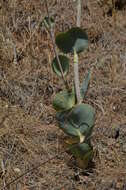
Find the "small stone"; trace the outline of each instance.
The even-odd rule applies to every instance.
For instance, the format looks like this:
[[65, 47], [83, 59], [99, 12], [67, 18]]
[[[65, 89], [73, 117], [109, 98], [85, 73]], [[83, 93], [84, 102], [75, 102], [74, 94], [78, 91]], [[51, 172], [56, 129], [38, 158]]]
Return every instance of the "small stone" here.
[[17, 173], [21, 173], [21, 170], [18, 168], [14, 168], [14, 171]]

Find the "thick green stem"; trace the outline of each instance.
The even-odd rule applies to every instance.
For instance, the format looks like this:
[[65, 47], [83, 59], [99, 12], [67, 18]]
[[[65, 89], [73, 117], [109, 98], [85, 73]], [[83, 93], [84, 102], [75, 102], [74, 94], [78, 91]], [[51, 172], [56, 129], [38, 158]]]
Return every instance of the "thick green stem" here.
[[[79, 80], [79, 76], [78, 61], [78, 56], [76, 51], [74, 48], [74, 79], [75, 89], [77, 102], [78, 104], [81, 103], [81, 98], [80, 89]], [[81, 0], [77, 0], [77, 27], [80, 27], [81, 21]]]
[[81, 103], [81, 96], [80, 91], [79, 76], [78, 61], [78, 56], [75, 49], [74, 50], [74, 80], [75, 90], [77, 102], [78, 104]]

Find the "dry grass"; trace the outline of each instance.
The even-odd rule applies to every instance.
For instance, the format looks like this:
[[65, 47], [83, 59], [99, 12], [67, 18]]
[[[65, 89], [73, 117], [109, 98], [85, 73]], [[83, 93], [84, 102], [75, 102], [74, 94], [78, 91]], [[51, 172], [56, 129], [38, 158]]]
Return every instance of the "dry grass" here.
[[[46, 14], [43, 1], [37, 1], [33, 0], [29, 1], [9, 0], [0, 2], [0, 185], [0, 189], [28, 169], [42, 163], [58, 154], [59, 156], [35, 170], [25, 175], [6, 189], [15, 190], [40, 190], [44, 189], [53, 190], [66, 190], [70, 189], [80, 190], [84, 189], [95, 190], [115, 189], [120, 190], [126, 189], [126, 126], [126, 35], [125, 31], [126, 25], [126, 10], [116, 10], [116, 24], [111, 16], [104, 14], [104, 6], [100, 7], [97, 1], [89, 0], [85, 5], [83, 2], [83, 11], [82, 26], [88, 32], [90, 43], [88, 51], [81, 55], [80, 60], [80, 74], [81, 82], [88, 68], [92, 68], [93, 72], [92, 78], [89, 90], [85, 101], [93, 105], [96, 110], [96, 125], [95, 125], [93, 141], [94, 147], [97, 151], [97, 155], [94, 161], [94, 167], [89, 169], [85, 172], [77, 168], [74, 159], [67, 153], [60, 154], [63, 149], [63, 141], [65, 137], [62, 132], [58, 129], [55, 119], [55, 112], [52, 107], [52, 101], [55, 93], [61, 89], [63, 85], [53, 74], [50, 67], [50, 63], [53, 56], [52, 46], [48, 35], [41, 23], [42, 19]], [[56, 23], [56, 28], [55, 33], [64, 30], [73, 26], [76, 22], [75, 6], [72, 0], [54, 1], [49, 0], [49, 5], [50, 13], [55, 17]], [[119, 138], [115, 139], [116, 134], [119, 129]], [[72, 75], [70, 73], [69, 82], [72, 83]], [[75, 172], [79, 172], [78, 176]]]

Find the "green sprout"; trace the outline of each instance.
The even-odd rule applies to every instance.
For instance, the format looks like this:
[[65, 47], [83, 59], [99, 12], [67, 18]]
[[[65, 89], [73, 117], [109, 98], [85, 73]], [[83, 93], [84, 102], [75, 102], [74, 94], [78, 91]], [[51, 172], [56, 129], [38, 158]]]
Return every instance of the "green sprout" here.
[[[58, 120], [59, 127], [68, 137], [68, 141], [72, 139], [71, 143], [67, 143], [70, 151], [76, 159], [80, 167], [84, 168], [88, 167], [89, 164], [93, 157], [93, 148], [91, 144], [91, 138], [94, 125], [95, 121], [95, 110], [91, 105], [83, 103], [86, 93], [88, 89], [91, 76], [91, 72], [89, 71], [80, 88], [79, 73], [78, 69], [79, 59], [79, 54], [85, 50], [88, 46], [88, 36], [85, 30], [80, 27], [81, 2], [81, 0], [77, 0], [77, 26], [70, 28], [67, 32], [62, 32], [56, 35], [55, 40], [53, 40], [54, 33], [52, 33], [51, 24], [50, 19], [46, 19], [48, 25], [50, 25], [50, 34], [52, 41], [54, 49], [55, 56], [52, 62], [52, 68], [54, 72], [58, 77], [62, 78], [65, 85], [64, 89], [58, 93], [56, 95], [53, 102], [53, 108], [57, 111], [56, 116], [57, 122]], [[73, 86], [69, 87], [66, 77], [69, 72], [69, 67], [70, 61], [66, 54], [69, 54], [69, 56], [73, 56], [74, 64], [73, 63], [74, 69], [74, 82]], [[58, 55], [55, 45], [62, 52]], [[49, 16], [48, 8], [47, 11]]]

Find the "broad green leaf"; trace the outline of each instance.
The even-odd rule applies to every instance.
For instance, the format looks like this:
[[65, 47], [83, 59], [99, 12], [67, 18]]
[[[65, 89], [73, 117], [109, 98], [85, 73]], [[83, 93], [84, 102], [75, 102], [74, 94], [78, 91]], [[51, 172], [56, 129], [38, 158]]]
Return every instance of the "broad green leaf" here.
[[80, 138], [81, 139], [84, 135], [85, 137], [85, 142], [88, 142], [89, 140], [89, 136], [91, 135], [94, 124], [95, 118], [95, 112], [92, 106], [91, 106], [87, 104], [80, 104], [74, 107], [70, 110], [62, 112], [57, 113], [56, 116], [56, 117], [59, 122], [59, 127], [67, 134], [71, 136], [75, 136]]
[[90, 69], [84, 80], [82, 84], [81, 88], [80, 92], [81, 90], [81, 96], [84, 100], [84, 98], [88, 89], [88, 87], [90, 82], [91, 76], [91, 74]]
[[68, 90], [64, 90], [60, 92], [56, 94], [56, 95], [53, 102], [53, 108], [54, 106], [55, 110], [60, 111], [71, 109], [75, 104], [75, 95], [74, 90], [71, 90], [71, 92], [66, 91]]
[[78, 53], [82, 52], [86, 47], [87, 49], [88, 43], [88, 37], [85, 31], [85, 30], [82, 29], [78, 27], [74, 27], [70, 29], [66, 32], [59, 33], [56, 37], [56, 44], [60, 50], [64, 53], [73, 53], [74, 49], [75, 49], [77, 53]]
[[74, 145], [69, 145], [70, 151], [77, 160], [77, 163], [79, 167], [84, 169], [88, 167], [89, 162], [92, 160], [93, 156], [93, 148], [91, 147], [86, 143], [80, 143], [82, 144], [77, 144], [73, 146]]
[[77, 158], [77, 163], [78, 167], [83, 168], [81, 169], [85, 169], [90, 165], [88, 164], [92, 161], [93, 157], [93, 150], [89, 150], [88, 152], [84, 154], [82, 158], [77, 157], [79, 158]]
[[83, 159], [86, 154], [92, 150], [92, 146], [91, 148], [87, 143], [79, 143], [81, 144], [77, 144], [73, 146], [74, 145], [70, 145], [69, 148], [70, 148], [70, 152], [72, 152], [72, 153], [75, 157], [79, 157], [79, 158]]
[[[67, 74], [69, 70], [69, 58], [63, 55], [59, 55], [58, 57], [63, 71], [64, 76], [67, 75]], [[52, 62], [52, 66], [53, 70], [57, 75], [61, 77], [62, 75], [61, 76], [61, 71], [59, 66], [57, 58], [55, 57]]]

